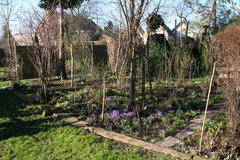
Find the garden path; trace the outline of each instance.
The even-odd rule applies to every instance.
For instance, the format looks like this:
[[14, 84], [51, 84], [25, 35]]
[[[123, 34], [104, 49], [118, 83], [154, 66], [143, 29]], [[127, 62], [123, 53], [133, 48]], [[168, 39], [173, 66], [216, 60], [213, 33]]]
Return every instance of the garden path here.
[[[202, 127], [202, 123], [204, 118], [204, 113], [202, 114], [197, 116], [193, 119], [190, 122], [188, 126], [187, 126], [181, 131], [174, 136], [169, 136], [158, 142], [156, 142], [157, 145], [168, 148], [172, 147], [181, 142], [181, 140], [191, 135], [197, 130], [198, 130]], [[224, 103], [217, 103], [219, 104], [215, 104], [210, 107], [211, 111], [210, 109], [207, 113], [206, 122], [207, 122], [213, 117], [218, 114], [220, 109], [224, 108]]]

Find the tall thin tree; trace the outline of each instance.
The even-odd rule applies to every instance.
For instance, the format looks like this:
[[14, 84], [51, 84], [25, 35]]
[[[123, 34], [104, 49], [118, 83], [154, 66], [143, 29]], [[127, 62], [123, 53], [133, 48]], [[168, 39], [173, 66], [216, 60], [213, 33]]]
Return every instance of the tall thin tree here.
[[136, 49], [138, 41], [137, 40], [138, 34], [138, 30], [140, 26], [141, 21], [143, 18], [144, 13], [149, 5], [149, 4], [151, 0], [139, 0], [141, 1], [135, 0], [118, 0], [118, 3], [122, 11], [127, 25], [128, 37], [128, 52], [130, 59], [130, 80], [129, 97], [128, 110], [132, 110], [135, 104], [136, 90], [136, 60], [137, 54]]

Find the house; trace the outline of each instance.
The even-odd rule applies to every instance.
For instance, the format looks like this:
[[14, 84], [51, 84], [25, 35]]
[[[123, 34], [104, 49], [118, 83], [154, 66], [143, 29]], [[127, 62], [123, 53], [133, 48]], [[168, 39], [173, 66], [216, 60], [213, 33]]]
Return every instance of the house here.
[[[151, 35], [156, 34], [163, 35], [168, 42], [173, 45], [181, 44], [185, 41], [190, 38], [194, 39], [196, 38], [196, 34], [191, 30], [189, 23], [188, 23], [185, 21], [180, 21], [172, 30], [166, 25], [164, 24], [159, 26], [159, 28], [149, 34]], [[147, 36], [146, 30], [145, 32], [140, 26], [138, 33], [139, 31], [139, 34], [143, 40], [144, 44], [146, 44], [147, 38], [148, 34]], [[185, 38], [188, 37], [187, 39]]]
[[[99, 34], [102, 29], [91, 20], [87, 18], [82, 15], [75, 16], [73, 15], [65, 14], [66, 23], [68, 31], [69, 37], [72, 42], [78, 40], [77, 42], [83, 44], [85, 48], [89, 50], [89, 54], [93, 54], [93, 57], [95, 64], [100, 63], [104, 60], [107, 54], [106, 51], [106, 45], [101, 44], [100, 46], [95, 44], [99, 38]], [[31, 61], [28, 56], [28, 53], [33, 51], [31, 48], [34, 43], [35, 39], [35, 34], [31, 33], [25, 33], [21, 34], [17, 34], [12, 36], [15, 42], [16, 46], [17, 53], [21, 58], [21, 70], [23, 75], [23, 79], [36, 77], [37, 75], [33, 65]], [[51, 47], [54, 47], [53, 51], [56, 52], [58, 51], [59, 29], [58, 25], [59, 21], [55, 14], [59, 13], [52, 13], [48, 12], [48, 14], [53, 14], [53, 16], [48, 16], [49, 18], [43, 20], [40, 24], [39, 28], [36, 32], [38, 39], [40, 45], [44, 43], [44, 41], [51, 42]], [[57, 68], [56, 63], [53, 63], [53, 66], [50, 67], [53, 68], [53, 74], [55, 74]], [[53, 56], [51, 59], [56, 62], [57, 54], [52, 54]], [[70, 55], [66, 54], [66, 59], [68, 59]], [[52, 32], [48, 33], [49, 27]], [[50, 24], [49, 26], [49, 22], [51, 22]]]
[[16, 46], [32, 46], [34, 41], [33, 38], [34, 40], [34, 34], [32, 33], [26, 33], [22, 34], [16, 34], [12, 36], [15, 42], [16, 42]]
[[66, 17], [69, 27], [69, 33], [74, 41], [74, 39], [77, 39], [82, 38], [82, 40], [89, 41], [96, 41], [100, 39], [100, 35], [103, 31], [94, 21], [85, 16], [81, 14], [77, 15], [66, 15]]
[[32, 46], [34, 41], [34, 34], [32, 33], [26, 33], [22, 34], [18, 34], [12, 35], [12, 40], [13, 38], [16, 48], [16, 52], [19, 58], [19, 70], [20, 76], [19, 74], [20, 79], [26, 79], [33, 78], [37, 77], [37, 73], [34, 67], [34, 66], [28, 56], [28, 52], [29, 53], [33, 52]]
[[176, 39], [185, 38], [187, 36], [191, 38], [195, 38], [196, 36], [196, 34], [191, 30], [189, 22], [184, 21], [186, 20], [181, 20], [172, 30], [171, 32], [173, 33]]

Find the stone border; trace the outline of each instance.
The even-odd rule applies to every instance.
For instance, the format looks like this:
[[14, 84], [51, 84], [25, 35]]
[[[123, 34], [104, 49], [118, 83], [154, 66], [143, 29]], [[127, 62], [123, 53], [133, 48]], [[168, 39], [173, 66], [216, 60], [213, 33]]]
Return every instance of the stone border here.
[[76, 127], [82, 127], [87, 130], [88, 130], [92, 133], [96, 134], [105, 138], [113, 140], [127, 144], [141, 147], [145, 149], [157, 152], [162, 154], [169, 155], [173, 157], [178, 158], [185, 160], [192, 160], [190, 159], [197, 160], [207, 160], [207, 159], [197, 156], [193, 157], [192, 155], [183, 153], [175, 150], [160, 146], [159, 145], [147, 142], [128, 136], [114, 132], [106, 130], [102, 128], [90, 126], [88, 126], [88, 122], [79, 120], [79, 119], [70, 115], [64, 114], [59, 115], [61, 114], [55, 115], [60, 118], [65, 122]]

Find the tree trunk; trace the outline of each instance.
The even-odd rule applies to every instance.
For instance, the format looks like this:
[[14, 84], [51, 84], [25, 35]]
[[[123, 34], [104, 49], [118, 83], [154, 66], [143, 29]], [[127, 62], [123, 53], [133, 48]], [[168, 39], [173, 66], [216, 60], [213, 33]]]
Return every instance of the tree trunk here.
[[189, 23], [190, 22], [186, 21], [187, 25], [186, 23], [186, 30], [185, 37], [187, 41], [189, 28]]
[[[9, 57], [11, 60], [11, 62], [13, 58], [13, 65], [14, 63], [13, 67], [12, 65], [10, 66], [14, 68], [15, 72], [14, 80], [17, 82], [19, 82], [18, 70], [18, 66], [17, 57], [16, 50], [14, 52], [12, 49], [11, 39], [11, 35], [9, 27], [9, 21], [7, 20], [8, 21], [7, 24], [7, 40], [9, 53], [10, 57]], [[16, 49], [15, 41], [14, 44], [14, 49]]]
[[[145, 107], [145, 98], [146, 100], [145, 96], [146, 98], [145, 93], [145, 89], [146, 77], [145, 64], [146, 66], [145, 62], [146, 60], [145, 51], [142, 59], [142, 106], [140, 110], [140, 113]], [[147, 51], [147, 48], [146, 49]]]
[[146, 50], [147, 61], [148, 73], [148, 78], [150, 90], [150, 93], [152, 93], [152, 78], [150, 74], [150, 66], [149, 51], [149, 44], [150, 32], [148, 29], [147, 33], [147, 37]]
[[19, 65], [18, 62], [17, 50], [16, 46], [16, 42], [14, 41], [13, 43], [14, 49], [13, 53], [14, 51], [14, 56], [15, 70], [15, 79], [17, 83], [19, 82], [19, 78], [18, 65]]
[[136, 92], [135, 88], [136, 78], [136, 65], [135, 48], [135, 44], [134, 29], [135, 28], [131, 29], [130, 36], [129, 52], [131, 56], [130, 63], [130, 82], [129, 95], [128, 110], [132, 110], [135, 104], [135, 100]]
[[63, 50], [63, 27], [62, 22], [63, 24], [62, 20], [63, 22], [62, 18], [63, 20], [63, 9], [61, 5], [61, 2], [60, 4], [60, 9], [59, 24], [59, 32], [60, 36], [59, 41], [59, 72], [61, 80], [63, 80], [67, 79], [67, 77], [65, 65], [65, 56]]
[[41, 81], [42, 91], [41, 96], [42, 94], [43, 103], [46, 104], [48, 100], [48, 90], [47, 86], [46, 73], [44, 70], [43, 64], [42, 63], [39, 67], [39, 76]]

